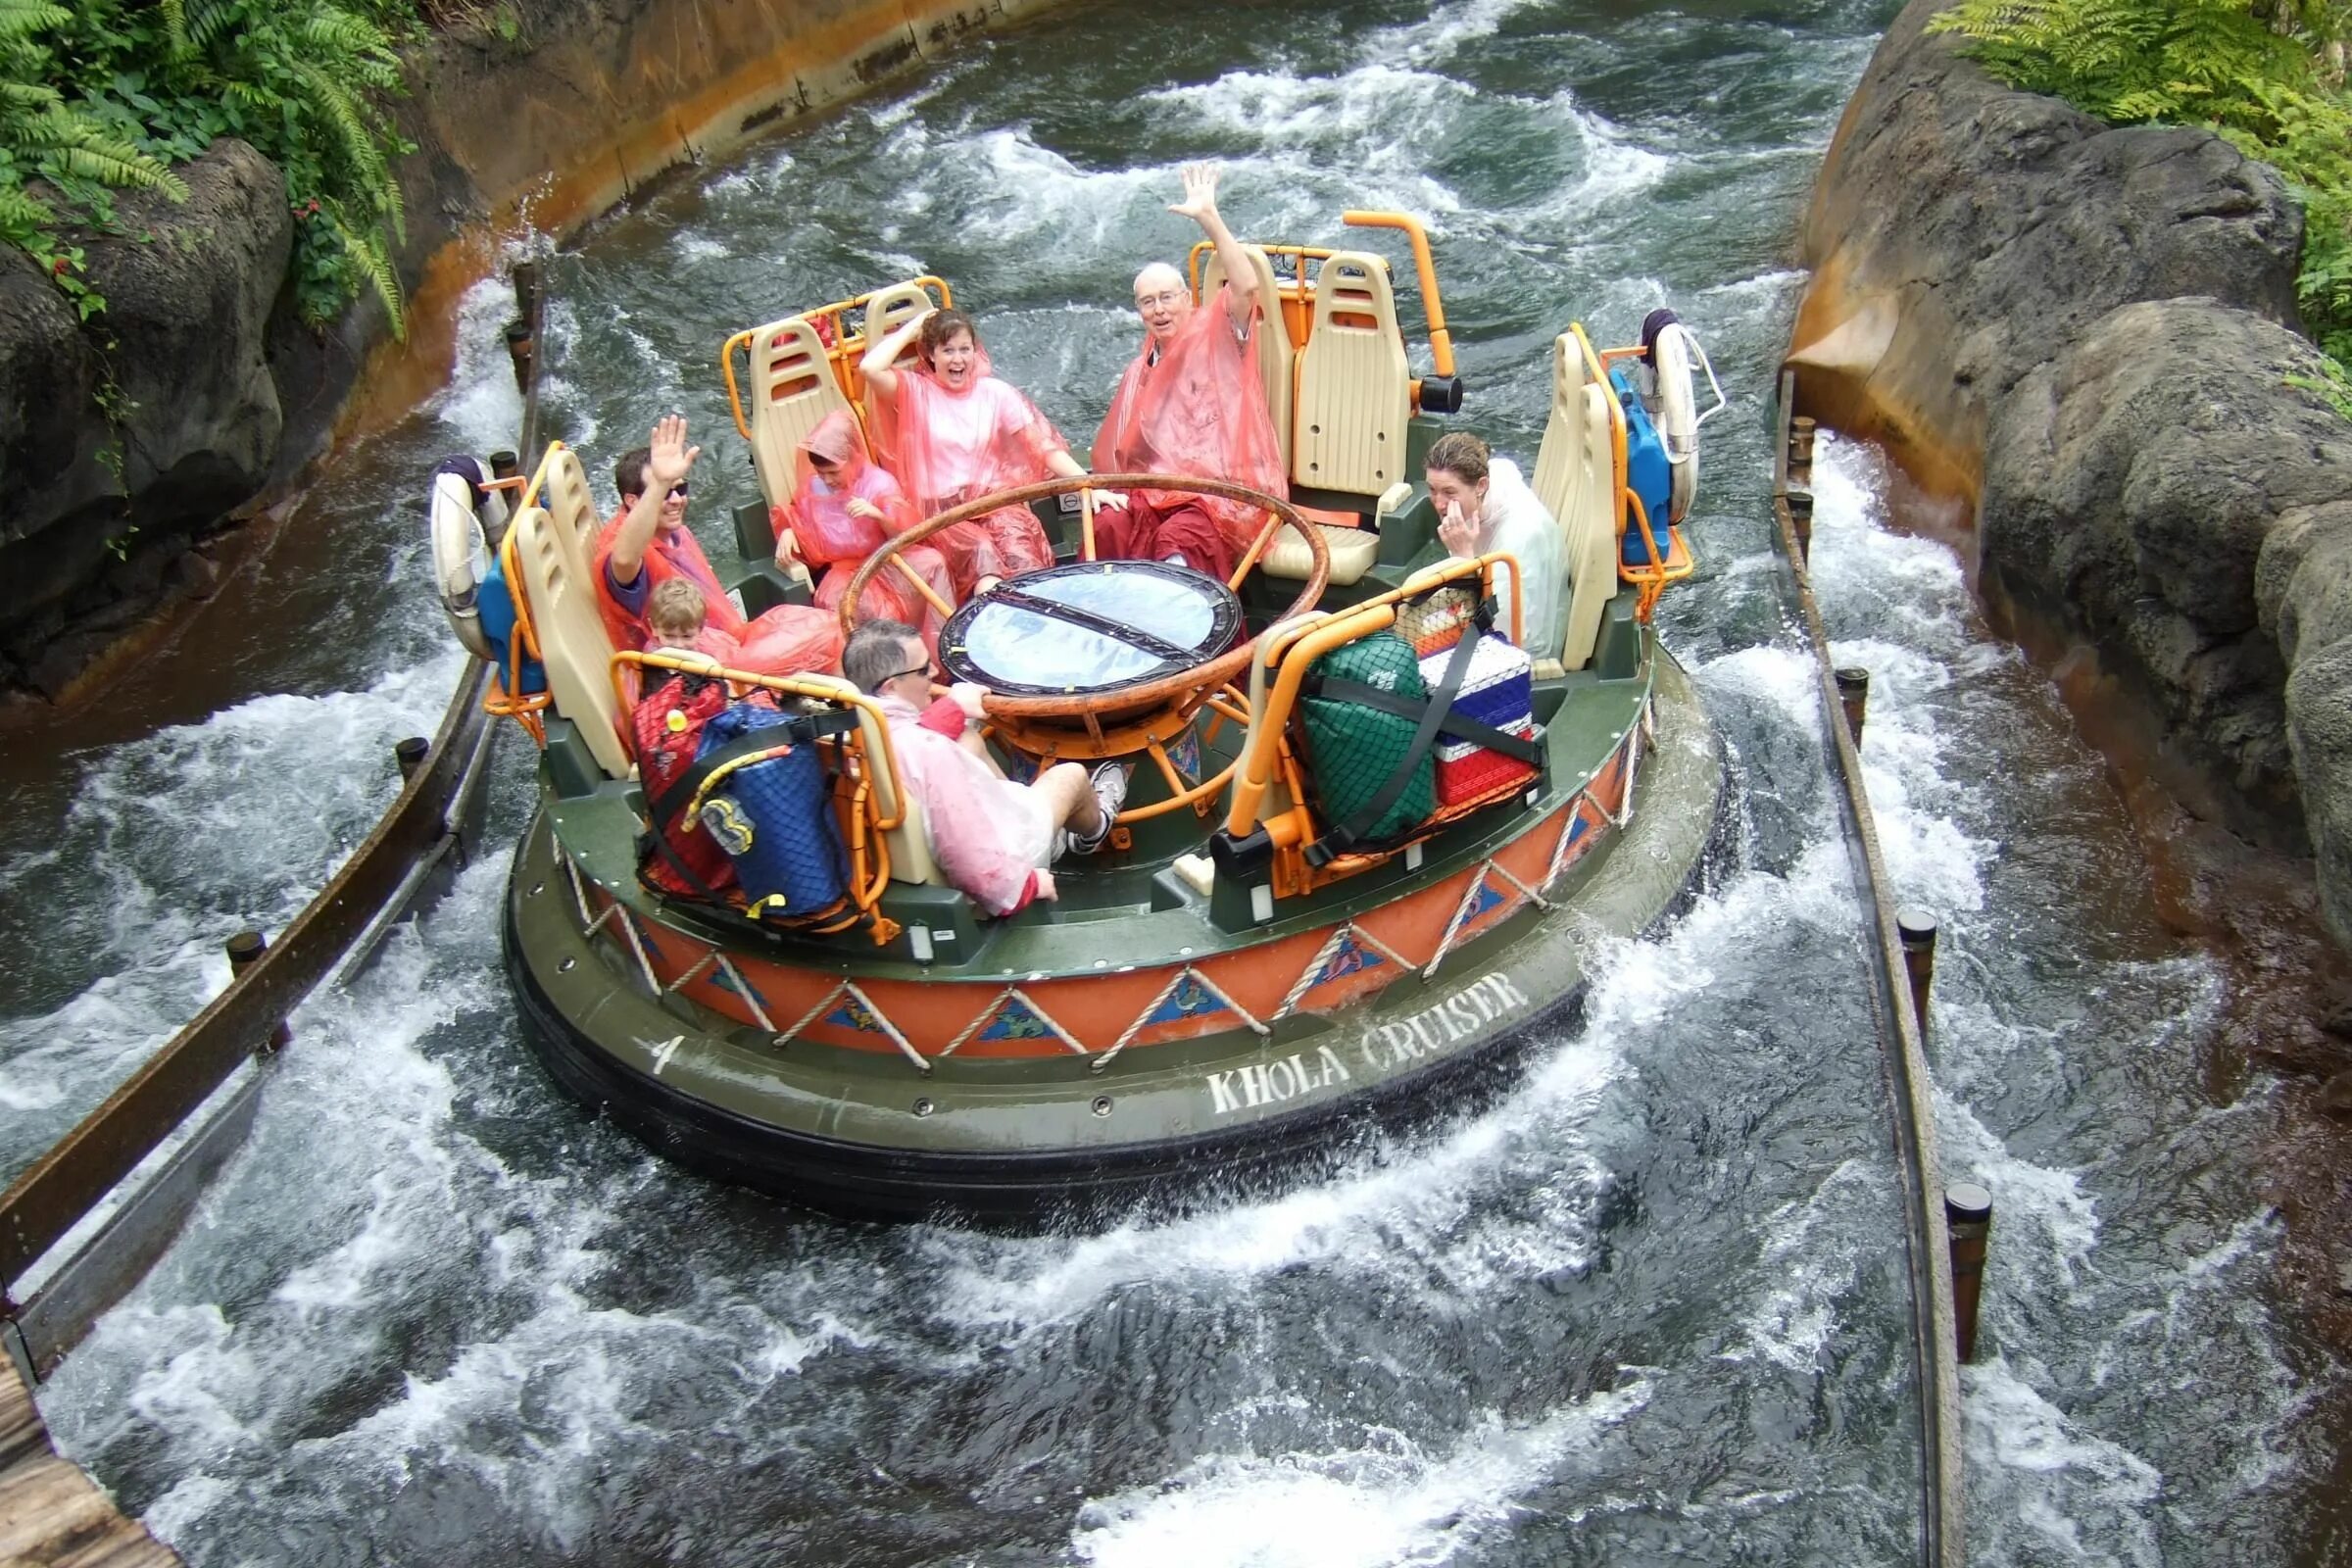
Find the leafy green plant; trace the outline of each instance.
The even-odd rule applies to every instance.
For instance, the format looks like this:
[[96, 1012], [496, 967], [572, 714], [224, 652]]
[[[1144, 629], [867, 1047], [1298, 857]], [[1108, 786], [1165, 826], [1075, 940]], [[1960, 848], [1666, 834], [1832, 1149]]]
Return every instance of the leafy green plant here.
[[46, 78], [55, 63], [38, 40], [41, 31], [62, 26], [72, 19], [69, 12], [44, 0], [0, 0], [0, 238], [33, 257], [85, 319], [103, 308], [104, 300], [81, 279], [85, 258], [82, 247], [62, 244], [54, 229], [61, 218], [54, 201], [63, 198], [70, 211], [110, 212], [112, 188], [148, 187], [184, 201], [187, 188], [164, 164], [64, 94]]
[[2285, 378], [2286, 384], [2316, 393], [2345, 418], [2352, 419], [2352, 372], [2348, 372], [2344, 365], [2331, 356], [2323, 355], [2317, 375], [2288, 374]]
[[[241, 136], [273, 161], [285, 175], [297, 228], [293, 275], [301, 314], [314, 324], [327, 321], [358, 292], [371, 288], [382, 300], [397, 334], [403, 328], [403, 300], [392, 257], [406, 230], [393, 161], [413, 149], [394, 129], [383, 101], [403, 87], [394, 44], [416, 21], [411, 0], [79, 0], [71, 8], [45, 0], [0, 0], [0, 234], [44, 260], [42, 227], [60, 215], [24, 189], [24, 178], [37, 172], [66, 198], [66, 214], [103, 226], [113, 219], [107, 188], [142, 184], [185, 194], [166, 165], [194, 158], [219, 135]], [[58, 117], [70, 119], [79, 138], [43, 166], [30, 163], [23, 150], [63, 134]], [[43, 260], [62, 282], [70, 271]]]
[[2306, 210], [2306, 240], [2297, 292], [2306, 323], [2326, 353], [2352, 361], [2352, 101], [2342, 75], [2346, 41], [2352, 37], [2352, 4], [2345, 0], [1959, 0], [1929, 26], [1967, 37], [1971, 54], [2001, 79], [2023, 89], [2057, 96], [2113, 123], [2161, 122], [2208, 124], [2251, 156], [2274, 165]]

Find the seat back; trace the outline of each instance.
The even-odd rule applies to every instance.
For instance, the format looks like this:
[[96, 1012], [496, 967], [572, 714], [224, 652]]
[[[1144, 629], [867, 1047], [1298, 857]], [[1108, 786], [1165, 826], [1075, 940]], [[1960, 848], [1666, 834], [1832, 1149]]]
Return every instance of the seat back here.
[[1551, 405], [1531, 487], [1563, 529], [1563, 564], [1569, 577], [1570, 595], [1563, 620], [1563, 648], [1550, 651], [1567, 670], [1580, 669], [1590, 662], [1596, 643], [1604, 605], [1616, 591], [1618, 541], [1610, 396], [1589, 363], [1577, 335], [1562, 334], [1554, 343]]
[[[1257, 349], [1260, 372], [1286, 473], [1292, 466], [1295, 351], [1272, 266], [1263, 249], [1254, 245], [1243, 246], [1256, 276], [1261, 318], [1258, 324]], [[1203, 271], [1202, 298], [1212, 302], [1218, 287], [1226, 281], [1221, 260], [1212, 250]]]
[[541, 475], [540, 503], [550, 514], [557, 533], [566, 550], [575, 553], [572, 568], [578, 580], [592, 584], [596, 542], [603, 525], [584, 466], [574, 451], [564, 448], [549, 453]]
[[1369, 253], [1341, 251], [1326, 259], [1316, 279], [1312, 332], [1297, 359], [1297, 398], [1293, 415], [1292, 478], [1296, 483], [1370, 496], [1380, 495], [1404, 474], [1406, 430], [1411, 412], [1411, 375], [1385, 263]]
[[807, 318], [795, 316], [758, 328], [751, 341], [748, 390], [753, 459], [764, 497], [772, 507], [789, 503], [795, 486], [794, 452], [824, 416], [837, 411], [855, 414], [834, 373], [823, 340]]
[[[940, 303], [921, 283], [906, 280], [873, 292], [867, 297], [862, 331], [863, 342], [869, 349], [912, 318], [938, 307]], [[910, 341], [895, 362], [893, 368], [911, 367], [920, 362], [919, 345]], [[876, 428], [877, 415], [871, 391], [864, 393], [866, 427], [870, 435]]]
[[631, 764], [620, 735], [622, 716], [609, 674], [613, 650], [601, 620], [577, 536], [541, 506], [522, 510], [510, 532], [555, 711], [575, 723], [600, 766], [612, 778], [629, 777]]
[[935, 885], [947, 885], [931, 855], [919, 803], [911, 791], [900, 791], [895, 778], [881, 760], [890, 757], [886, 726], [869, 708], [852, 701], [858, 696], [857, 688], [841, 676], [802, 675], [793, 678], [799, 688], [834, 698], [858, 716], [860, 743], [869, 761], [868, 778], [875, 812], [882, 818], [901, 815], [900, 825], [882, 835], [889, 854], [891, 880]]

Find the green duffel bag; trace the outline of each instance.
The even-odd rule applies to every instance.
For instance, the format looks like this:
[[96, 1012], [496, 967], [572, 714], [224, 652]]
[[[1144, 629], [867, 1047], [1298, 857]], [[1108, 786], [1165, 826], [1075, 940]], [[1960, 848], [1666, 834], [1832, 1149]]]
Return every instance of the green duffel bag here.
[[1309, 859], [1319, 865], [1337, 854], [1362, 846], [1379, 847], [1403, 835], [1430, 815], [1436, 805], [1435, 760], [1429, 745], [1414, 746], [1420, 726], [1414, 719], [1327, 693], [1350, 684], [1424, 704], [1429, 694], [1412, 645], [1393, 632], [1380, 632], [1335, 649], [1315, 661], [1302, 684], [1300, 701], [1310, 781], [1326, 830], [1307, 851]]

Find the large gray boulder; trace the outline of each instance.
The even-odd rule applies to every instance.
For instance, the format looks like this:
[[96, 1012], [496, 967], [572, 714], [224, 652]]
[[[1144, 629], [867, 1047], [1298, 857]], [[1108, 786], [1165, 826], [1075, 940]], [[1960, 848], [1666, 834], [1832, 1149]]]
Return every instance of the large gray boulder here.
[[2257, 602], [2258, 565], [2282, 523], [2341, 498], [2352, 469], [2352, 424], [2288, 378], [2317, 374], [2317, 350], [2277, 322], [2201, 298], [2132, 304], [2111, 312], [2031, 372], [1997, 403], [1986, 449], [1979, 542], [1986, 584], [2088, 636], [2108, 672], [2122, 675], [2153, 710], [2164, 742], [2180, 760], [2223, 785], [2218, 795], [2251, 836], [2299, 847], [2298, 777], [2286, 724], [2284, 691], [2291, 655]]
[[1912, 0], [1887, 30], [1841, 119], [1800, 229], [1800, 258], [1813, 273], [1792, 337], [1791, 355], [1819, 412], [1843, 428], [1884, 439], [1925, 483], [1973, 494], [1992, 403], [2121, 304], [2200, 295], [2291, 325], [2303, 220], [2276, 173], [2208, 131], [2174, 127], [2111, 127], [2054, 99], [2005, 89], [1960, 54], [1960, 40], [1925, 30], [1945, 0]]
[[82, 323], [33, 264], [12, 249], [0, 257], [0, 466], [14, 504], [0, 523], [0, 576], [12, 589], [0, 603], [0, 683], [58, 693], [99, 648], [158, 602], [170, 563], [261, 488], [277, 457], [284, 420], [266, 352], [269, 324], [286, 273], [293, 228], [282, 174], [247, 143], [223, 138], [179, 171], [190, 194], [183, 205], [142, 192], [118, 197], [119, 233], [77, 235], [87, 252], [85, 281], [106, 299], [105, 311]]
[[2323, 907], [2339, 940], [2352, 940], [2352, 425], [2288, 378], [2315, 372], [2315, 352], [2292, 328], [2302, 220], [2275, 172], [2202, 129], [2107, 126], [2053, 100], [2004, 88], [1926, 26], [1941, 0], [1912, 0], [1886, 35], [1841, 122], [1803, 223], [1801, 254], [1814, 271], [1790, 343], [1802, 406], [1843, 429], [1878, 438], [1928, 488], [1974, 504], [1986, 590], [2089, 644], [2156, 742], [2166, 776], [2189, 805], [2260, 842], [2316, 855]]

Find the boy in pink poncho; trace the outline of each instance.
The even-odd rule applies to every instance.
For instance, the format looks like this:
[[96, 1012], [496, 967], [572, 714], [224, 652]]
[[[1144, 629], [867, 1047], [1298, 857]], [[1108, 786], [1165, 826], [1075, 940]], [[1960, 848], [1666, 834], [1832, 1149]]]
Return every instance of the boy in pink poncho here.
[[[948, 309], [916, 316], [867, 351], [860, 368], [877, 403], [874, 425], [878, 454], [925, 517], [970, 500], [1056, 475], [1076, 477], [1086, 473], [1051, 422], [1016, 388], [994, 376], [968, 316]], [[944, 530], [929, 539], [945, 559], [959, 599], [992, 586], [997, 579], [1053, 565], [1052, 545], [1035, 515], [1024, 506], [1011, 504]], [[896, 364], [909, 342], [919, 341], [920, 364], [906, 369]]]
[[1054, 900], [1057, 890], [1048, 865], [1064, 842], [1086, 854], [1102, 848], [1125, 795], [1125, 773], [1116, 763], [1102, 763], [1090, 775], [1080, 763], [1057, 763], [1025, 786], [1003, 777], [988, 758], [977, 731], [982, 688], [959, 684], [948, 697], [932, 700], [929, 656], [912, 627], [886, 619], [858, 625], [844, 651], [844, 676], [860, 690], [879, 698], [897, 760], [900, 781], [919, 806], [930, 850], [944, 876], [990, 915], [1009, 915], [1036, 900]]
[[[1123, 376], [1092, 450], [1096, 471], [1159, 473], [1224, 479], [1287, 499], [1287, 475], [1259, 371], [1257, 338], [1262, 322], [1257, 273], [1215, 207], [1216, 168], [1192, 164], [1182, 171], [1186, 200], [1168, 210], [1197, 221], [1215, 247], [1227, 279], [1209, 304], [1197, 309], [1183, 275], [1163, 262], [1145, 268], [1135, 281], [1136, 306], [1148, 331], [1144, 346]], [[1241, 502], [1175, 491], [1138, 490], [1096, 514], [1097, 550], [1104, 558], [1173, 561], [1226, 581], [1266, 518], [1263, 511]]]
[[[819, 421], [796, 453], [796, 485], [789, 505], [774, 509], [777, 565], [788, 566], [796, 558], [823, 570], [813, 595], [817, 608], [836, 612], [859, 564], [890, 538], [905, 532], [920, 519], [895, 477], [869, 460], [856, 423], [847, 412], [836, 411]], [[936, 655], [937, 635], [956, 600], [953, 583], [942, 554], [926, 544], [900, 551], [891, 564], [870, 578], [854, 615], [858, 623], [879, 618], [918, 624], [925, 644]]]

